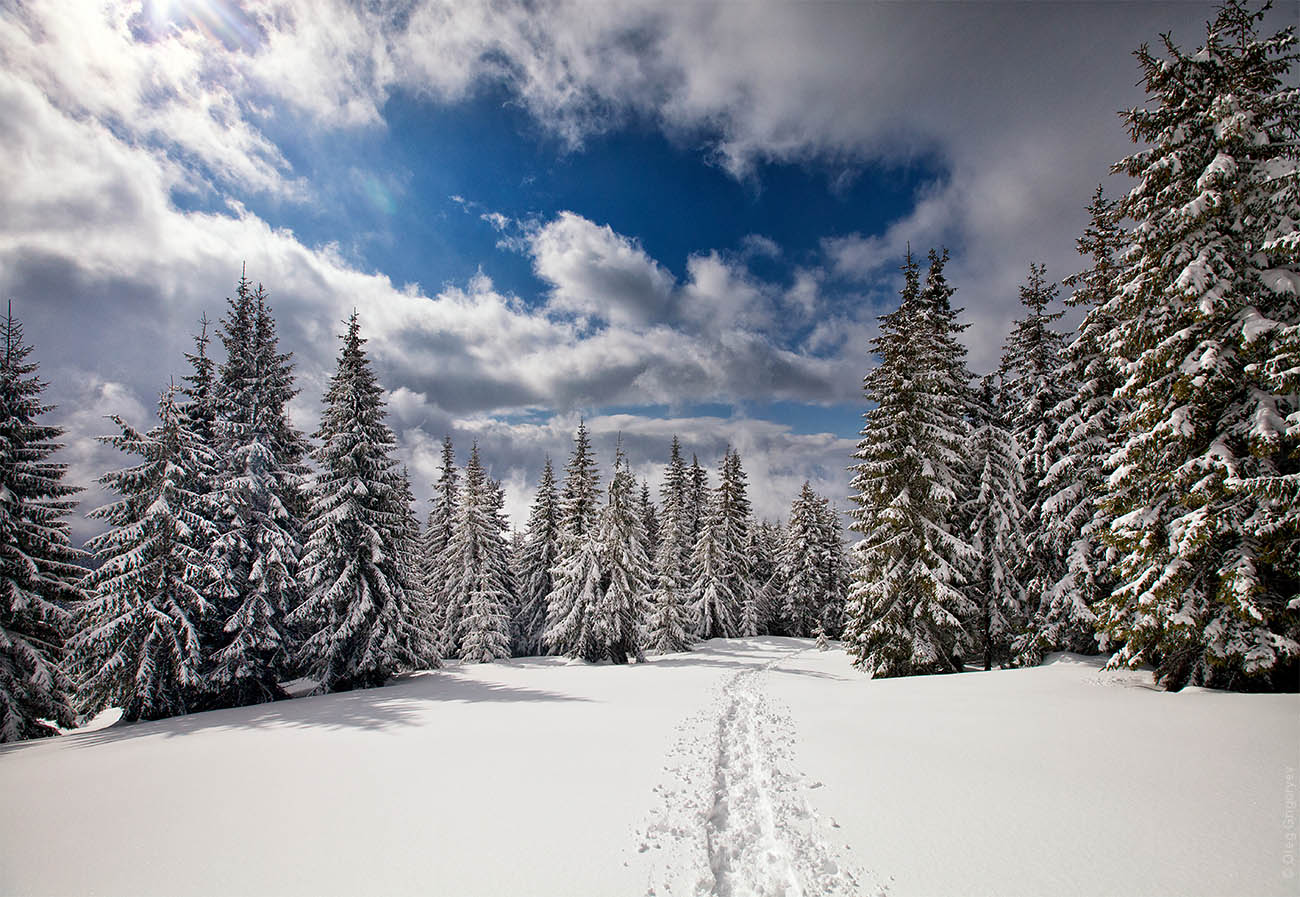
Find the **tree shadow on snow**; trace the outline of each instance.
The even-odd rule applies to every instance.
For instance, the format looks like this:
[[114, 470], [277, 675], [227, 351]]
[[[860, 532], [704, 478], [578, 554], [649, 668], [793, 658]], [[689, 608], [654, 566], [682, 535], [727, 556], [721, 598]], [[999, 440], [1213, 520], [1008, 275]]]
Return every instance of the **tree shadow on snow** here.
[[[382, 687], [288, 699], [265, 704], [190, 714], [150, 722], [118, 723], [97, 731], [67, 734], [52, 740], [67, 747], [80, 748], [150, 736], [171, 737], [212, 730], [241, 729], [305, 728], [382, 730], [402, 726], [415, 726], [437, 721], [429, 718], [433, 705], [445, 703], [535, 702], [539, 701], [586, 702], [590, 699], [553, 692], [477, 680], [454, 669], [404, 676]], [[0, 747], [0, 755], [16, 748], [51, 742], [44, 738]]]

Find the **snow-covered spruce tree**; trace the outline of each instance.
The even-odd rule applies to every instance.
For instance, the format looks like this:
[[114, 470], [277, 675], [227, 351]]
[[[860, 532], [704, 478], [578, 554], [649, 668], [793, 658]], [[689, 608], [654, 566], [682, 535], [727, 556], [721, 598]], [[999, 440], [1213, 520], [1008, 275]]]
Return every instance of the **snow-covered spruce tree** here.
[[551, 459], [547, 456], [523, 539], [522, 548], [516, 559], [516, 580], [521, 604], [514, 622], [514, 652], [516, 656], [532, 656], [544, 653], [543, 636], [546, 628], [547, 598], [553, 588], [552, 573], [559, 552], [559, 505]]
[[746, 478], [738, 450], [729, 449], [725, 452], [720, 472], [720, 481], [714, 497], [715, 520], [717, 527], [716, 537], [720, 543], [729, 590], [736, 600], [736, 635], [747, 637], [758, 635], [758, 590], [753, 581], [747, 549], [752, 524], [750, 503], [747, 497]]
[[971, 633], [971, 647], [983, 658], [984, 668], [989, 671], [994, 663], [1005, 664], [1010, 657], [1012, 642], [1024, 628], [1026, 595], [1022, 577], [1028, 558], [1027, 539], [1022, 527], [1029, 519], [1024, 503], [1025, 486], [1020, 448], [1013, 435], [1001, 425], [998, 414], [990, 415], [969, 438], [969, 480], [976, 490], [968, 497], [965, 518], [970, 520], [970, 543], [974, 551], [967, 574], [966, 593], [978, 607], [975, 631]]
[[674, 436], [660, 493], [661, 501], [660, 525], [657, 549], [653, 557], [654, 589], [651, 595], [647, 637], [648, 648], [661, 653], [671, 653], [689, 650], [694, 638], [695, 625], [688, 599], [690, 581], [688, 564], [690, 555], [688, 509], [688, 473], [682, 458], [678, 438]]
[[1030, 596], [1038, 596], [1059, 579], [1062, 570], [1051, 553], [1041, 551], [1033, 534], [1038, 532], [1041, 515], [1040, 484], [1056, 460], [1056, 423], [1051, 413], [1072, 390], [1073, 385], [1060, 380], [1064, 335], [1051, 326], [1065, 311], [1048, 311], [1059, 293], [1058, 285], [1047, 282], [1045, 265], [1030, 263], [1027, 282], [1019, 288], [1020, 301], [1026, 312], [1026, 317], [1015, 320], [1004, 344], [998, 375], [997, 417], [1020, 449], [1024, 482], [1023, 503], [1028, 516], [1023, 527], [1030, 537], [1020, 576]]
[[417, 669], [435, 669], [441, 666], [441, 657], [433, 615], [433, 608], [423, 578], [422, 560], [423, 532], [416, 511], [416, 504], [408, 469], [403, 465], [400, 477], [400, 493], [398, 499], [402, 520], [398, 543], [399, 580], [403, 585], [407, 605], [408, 623], [402, 627], [402, 641], [401, 652], [412, 657]]
[[1117, 222], [1116, 202], [1105, 198], [1100, 184], [1088, 207], [1090, 223], [1077, 243], [1079, 254], [1091, 260], [1088, 268], [1063, 280], [1072, 291], [1065, 304], [1085, 309], [1085, 315], [1070, 343], [1062, 351], [1062, 365], [1056, 379], [1070, 390], [1049, 414], [1054, 437], [1046, 453], [1055, 459], [1040, 481], [1036, 527], [1032, 533], [1037, 557], [1047, 559], [1045, 566], [1057, 573], [1054, 581], [1043, 581], [1026, 629], [1012, 647], [1017, 664], [1036, 665], [1050, 651], [1096, 652], [1096, 616], [1092, 609], [1101, 595], [1109, 592], [1111, 586], [1102, 534], [1108, 525], [1098, 504], [1104, 488], [1104, 461], [1114, 452], [1122, 405], [1113, 396], [1119, 384], [1113, 361], [1103, 349], [1102, 340], [1115, 326], [1105, 306], [1118, 289], [1116, 278], [1125, 235]]
[[201, 592], [204, 554], [216, 531], [214, 508], [205, 488], [214, 458], [177, 403], [175, 386], [162, 391], [158, 407], [159, 424], [145, 434], [112, 416], [122, 433], [99, 439], [143, 460], [139, 465], [105, 474], [99, 481], [122, 497], [89, 513], [92, 518], [105, 520], [111, 528], [87, 542], [100, 563], [81, 583], [87, 597], [77, 614], [78, 632], [69, 642], [78, 673], [80, 710], [91, 715], [109, 706], [122, 707], [124, 721], [153, 720], [188, 712], [201, 697], [206, 656], [200, 623], [214, 609]]
[[616, 454], [615, 466], [597, 528], [596, 538], [602, 559], [604, 589], [596, 608], [595, 629], [609, 659], [617, 665], [630, 659], [643, 660], [642, 631], [648, 615], [647, 597], [651, 572], [640, 502], [636, 490], [636, 484], [620, 445]]
[[191, 366], [191, 373], [182, 377], [185, 386], [180, 389], [186, 400], [181, 410], [190, 428], [202, 443], [210, 448], [217, 443], [217, 397], [216, 364], [207, 352], [211, 341], [208, 331], [210, 323], [204, 314], [200, 320], [200, 333], [194, 337], [195, 351], [184, 355]]
[[80, 489], [65, 482], [66, 465], [48, 460], [58, 449], [62, 428], [39, 422], [52, 409], [40, 400], [46, 385], [36, 376], [37, 364], [29, 359], [33, 347], [24, 343], [21, 325], [9, 310], [0, 321], [0, 469], [0, 743], [56, 734], [52, 723], [67, 727], [76, 721], [71, 701], [72, 683], [65, 669], [63, 643], [71, 621], [71, 612], [82, 597], [77, 585], [86, 571], [78, 563], [81, 556], [70, 544], [66, 518], [76, 504], [71, 497]]
[[646, 553], [649, 558], [653, 558], [657, 551], [660, 526], [659, 521], [659, 512], [653, 501], [648, 483], [642, 480], [639, 498], [639, 508], [646, 540]]
[[207, 684], [214, 704], [234, 707], [283, 697], [278, 681], [287, 672], [295, 645], [284, 616], [300, 603], [299, 562], [303, 521], [306, 441], [288, 420], [287, 405], [294, 395], [291, 356], [279, 352], [275, 324], [261, 285], [254, 291], [242, 276], [219, 333], [228, 356], [218, 369], [217, 407], [218, 501], [222, 509], [221, 532], [209, 552], [208, 567], [215, 588], [209, 596], [224, 621], [221, 641], [215, 648]]
[[474, 443], [466, 470], [466, 482], [454, 523], [452, 538], [446, 549], [446, 596], [449, 620], [453, 614], [458, 621], [459, 657], [469, 663], [480, 663], [510, 656], [510, 611], [512, 592], [503, 526], [499, 514], [498, 484], [488, 478]]
[[672, 653], [690, 650], [696, 627], [688, 597], [689, 578], [686, 566], [684, 506], [675, 502], [666, 504], [662, 515], [659, 543], [654, 560], [654, 590], [651, 594], [646, 647], [660, 653]]
[[784, 581], [780, 574], [780, 557], [785, 536], [783, 528], [779, 524], [764, 520], [751, 529], [750, 544], [748, 552], [751, 562], [751, 573], [757, 592], [759, 633], [766, 635], [787, 634], [784, 623]]
[[810, 637], [819, 624], [820, 608], [824, 601], [824, 576], [822, 557], [824, 536], [818, 511], [818, 497], [806, 480], [792, 504], [779, 561], [780, 580], [783, 586], [782, 630], [785, 634], [797, 637]]
[[420, 596], [408, 594], [409, 579], [403, 566], [407, 538], [404, 482], [391, 453], [397, 441], [387, 424], [382, 392], [366, 356], [356, 311], [348, 319], [336, 368], [324, 396], [320, 428], [315, 435], [321, 444], [314, 454], [319, 467], [307, 486], [309, 509], [301, 568], [306, 597], [287, 618], [307, 635], [299, 649], [299, 668], [316, 681], [319, 693], [379, 686], [395, 673], [425, 665], [427, 658], [415, 656], [410, 649], [420, 638], [411, 631], [420, 624]]
[[1282, 251], [1300, 219], [1296, 185], [1300, 163], [1300, 93], [1287, 84], [1297, 58], [1293, 27], [1263, 39], [1255, 33], [1263, 14], [1228, 0], [1208, 28], [1205, 45], [1189, 55], [1165, 35], [1163, 59], [1144, 46], [1137, 51], [1150, 104], [1125, 114], [1133, 139], [1147, 146], [1115, 166], [1138, 183], [1121, 203], [1120, 213], [1135, 222], [1118, 292], [1106, 306], [1116, 323], [1104, 345], [1123, 365], [1119, 397], [1129, 404], [1107, 482], [1106, 510], [1114, 517], [1107, 536], [1118, 550], [1117, 587], [1099, 605], [1103, 647], [1112, 651], [1111, 666], [1154, 664], [1158, 682], [1173, 690], [1191, 684], [1233, 688], [1294, 687], [1300, 620], [1296, 569], [1286, 564], [1272, 521], [1293, 519], [1297, 508], [1245, 484], [1296, 471], [1296, 434], [1284, 422], [1296, 407], [1296, 394], [1278, 391], [1265, 371], [1281, 349], [1280, 334], [1299, 320], [1300, 275], [1294, 255]]
[[819, 496], [816, 508], [821, 542], [821, 562], [823, 585], [823, 599], [818, 610], [818, 624], [825, 635], [838, 638], [843, 631], [845, 607], [849, 585], [850, 567], [846, 556], [839, 511], [829, 498]]
[[575, 445], [566, 469], [565, 482], [561, 493], [559, 526], [560, 534], [558, 558], [552, 572], [553, 588], [547, 599], [547, 629], [544, 635], [544, 643], [549, 651], [595, 662], [605, 655], [594, 626], [593, 613], [603, 593], [604, 583], [603, 560], [594, 534], [599, 512], [597, 491], [598, 473], [585, 423], [581, 421], [575, 437]]
[[441, 467], [431, 500], [432, 506], [426, 522], [421, 551], [421, 577], [431, 611], [435, 630], [434, 635], [443, 656], [452, 657], [458, 653], [458, 618], [450, 617], [446, 591], [447, 575], [446, 566], [446, 549], [450, 543], [460, 502], [460, 472], [456, 466], [451, 436], [445, 435], [442, 441]]
[[958, 494], [970, 388], [949, 289], [941, 271], [947, 256], [931, 253], [926, 288], [920, 286], [918, 267], [909, 254], [903, 267], [905, 282], [899, 309], [880, 318], [880, 335], [871, 343], [880, 363], [864, 379], [865, 394], [877, 406], [868, 411], [853, 465], [853, 529], [864, 537], [854, 547], [856, 565], [846, 612], [844, 640], [857, 665], [879, 677], [962, 670], [963, 622], [974, 609], [958, 588], [963, 582], [960, 571], [971, 555], [970, 545], [951, 525]]
[[706, 524], [711, 502], [711, 497], [707, 471], [699, 464], [698, 457], [693, 455], [691, 465], [687, 472], [685, 498], [687, 534], [691, 548], [697, 543]]
[[717, 508], [716, 499], [707, 503], [700, 535], [694, 546], [691, 557], [691, 582], [689, 594], [697, 635], [702, 639], [735, 637], [738, 633], [738, 625], [741, 609], [739, 601], [732, 589], [733, 558], [729, 557], [725, 545], [725, 525]]

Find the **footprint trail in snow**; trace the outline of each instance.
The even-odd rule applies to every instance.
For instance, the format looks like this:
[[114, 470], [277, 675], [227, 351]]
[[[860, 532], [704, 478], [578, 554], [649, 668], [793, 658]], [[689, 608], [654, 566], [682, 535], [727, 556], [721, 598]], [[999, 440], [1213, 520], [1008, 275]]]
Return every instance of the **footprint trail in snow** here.
[[657, 789], [661, 800], [638, 844], [647, 867], [647, 897], [703, 897], [800, 897], [816, 895], [884, 894], [884, 889], [853, 868], [843, 855], [849, 848], [836, 842], [807, 800], [808, 785], [793, 764], [794, 727], [789, 717], [773, 706], [763, 687], [770, 667], [793, 656], [789, 653], [760, 667], [743, 670], [725, 680], [709, 709], [685, 721], [667, 767], [668, 781]]

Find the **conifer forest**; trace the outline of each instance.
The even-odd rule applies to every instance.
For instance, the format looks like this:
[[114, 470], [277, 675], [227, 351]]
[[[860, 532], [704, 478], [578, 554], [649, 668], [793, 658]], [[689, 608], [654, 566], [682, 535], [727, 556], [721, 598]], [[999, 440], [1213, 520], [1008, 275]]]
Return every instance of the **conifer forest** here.
[[[277, 316], [277, 270], [229, 258], [230, 286], [168, 351], [148, 415], [103, 417], [96, 456], [118, 459], [92, 482], [76, 482], [65, 418], [49, 399], [48, 356], [23, 323], [42, 296], [10, 294], [0, 330], [0, 742], [67, 742], [129, 731], [176, 733], [149, 750], [177, 750], [226, 726], [264, 743], [330, 712], [316, 744], [345, 743], [352, 713], [394, 713], [393, 722], [430, 697], [428, 762], [462, 769], [467, 783], [422, 798], [440, 814], [474, 806], [479, 786], [498, 814], [566, 812], [541, 782], [571, 774], [539, 708], [571, 728], [585, 702], [606, 712], [608, 742], [583, 763], [596, 783], [602, 763], [661, 753], [696, 692], [713, 696], [653, 789], [629, 772], [647, 803], [626, 865], [656, 894], [1021, 893], [1054, 886], [1048, 860], [998, 860], [996, 876], [963, 886], [943, 862], [905, 864], [919, 837], [902, 813], [895, 838], [861, 809], [940, 801], [924, 743], [941, 730], [1009, 756], [1018, 725], [1047, 747], [1016, 762], [1072, 753], [1081, 731], [1109, 732], [1076, 771], [1023, 772], [1031, 795], [1065, 787], [1060, 809], [1101, 793], [1079, 822], [1137, 844], [1110, 821], [1138, 811], [1239, 832], [1218, 846], [1231, 858], [1265, 843], [1279, 858], [1249, 862], [1249, 893], [1295, 887], [1295, 694], [1300, 688], [1300, 60], [1295, 31], [1259, 3], [1225, 0], [1200, 34], [1146, 36], [1134, 54], [1143, 104], [1079, 128], [1122, 130], [1132, 151], [1098, 172], [1068, 271], [1025, 256], [1016, 314], [989, 366], [971, 351], [972, 293], [953, 262], [961, 246], [910, 242], [887, 258], [888, 297], [856, 335], [860, 377], [856, 445], [833, 473], [838, 489], [811, 478], [777, 499], [780, 519], [755, 509], [771, 482], [740, 443], [707, 457], [674, 435], [653, 464], [631, 462], [622, 435], [603, 440], [580, 419], [564, 454], [531, 459], [526, 519], [512, 515], [491, 442], [438, 434], [436, 476], [428, 482], [407, 465], [391, 415], [400, 382], [382, 382], [374, 351], [392, 334], [369, 306], [310, 324], [336, 354], [327, 381], [304, 381]], [[1159, 807], [1177, 788], [1163, 784], [1106, 787], [1108, 757], [1177, 752], [1178, 733], [1199, 721], [1226, 745], [1187, 761], [1270, 810], [1256, 825], [1242, 812]], [[1170, 893], [1231, 887], [1200, 868], [1210, 844], [1188, 827], [1155, 844], [1169, 860], [1131, 858], [1059, 893]], [[432, 881], [425, 893], [528, 893], [530, 883], [500, 857]], [[169, 892], [295, 891], [254, 851], [248, 878], [207, 877]], [[14, 849], [0, 847], [0, 892], [79, 892], [97, 880], [21, 877]], [[302, 880], [301, 887], [409, 892], [403, 862], [383, 872]], [[1086, 711], [1060, 697], [1061, 731], [1037, 710], [1037, 682], [1063, 696], [1086, 679]], [[0, 755], [0, 782], [42, 782], [28, 747]], [[501, 708], [492, 736], [463, 736], [478, 705]], [[625, 885], [569, 872], [570, 893], [617, 893]], [[1008, 689], [975, 729], [951, 721], [995, 692]], [[495, 774], [456, 741], [463, 737], [514, 785], [473, 785]], [[883, 781], [848, 787], [855, 755]], [[1237, 741], [1259, 735], [1261, 760], [1236, 759]], [[1002, 794], [978, 799], [1004, 833]], [[953, 868], [982, 868], [958, 837]], [[146, 879], [107, 878], [108, 893], [134, 891]], [[802, 743], [791, 733], [821, 726], [826, 738]], [[24, 814], [37, 803], [0, 783]], [[145, 736], [101, 745], [145, 751]], [[114, 726], [77, 731], [112, 710]], [[959, 758], [953, 777], [981, 778]], [[416, 835], [385, 834], [383, 851]], [[311, 405], [314, 430], [294, 420]]]

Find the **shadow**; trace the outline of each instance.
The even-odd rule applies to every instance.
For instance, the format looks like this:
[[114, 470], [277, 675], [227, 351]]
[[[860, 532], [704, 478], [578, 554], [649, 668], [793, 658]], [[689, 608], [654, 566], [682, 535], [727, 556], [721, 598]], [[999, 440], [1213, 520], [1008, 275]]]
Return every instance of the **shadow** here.
[[311, 729], [364, 729], [377, 730], [424, 724], [432, 705], [443, 703], [525, 702], [549, 701], [564, 702], [591, 702], [587, 698], [536, 689], [479, 681], [455, 669], [406, 674], [378, 688], [294, 698], [265, 704], [208, 711], [146, 722], [118, 723], [95, 731], [82, 733], [72, 732], [54, 739], [38, 739], [0, 746], [0, 755], [52, 741], [77, 749], [142, 737], [178, 737], [197, 732], [230, 729], [263, 729], [289, 727]]

